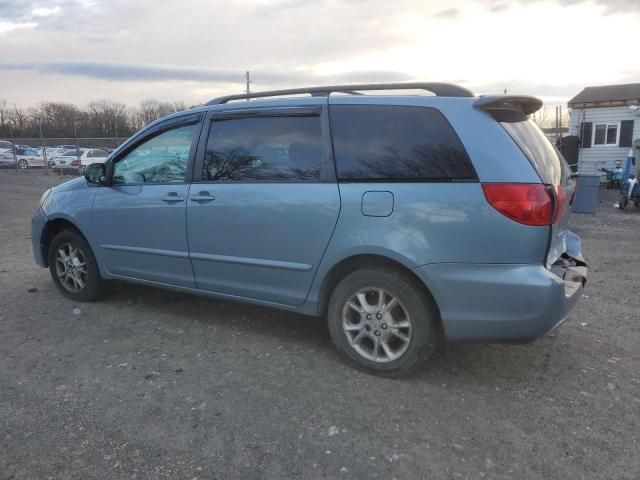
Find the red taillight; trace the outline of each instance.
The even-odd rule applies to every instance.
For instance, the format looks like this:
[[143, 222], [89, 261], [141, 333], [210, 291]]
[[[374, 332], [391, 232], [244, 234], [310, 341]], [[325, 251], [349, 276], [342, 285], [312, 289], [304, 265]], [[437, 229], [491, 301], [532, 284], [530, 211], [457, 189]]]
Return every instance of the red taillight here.
[[498, 211], [509, 218], [522, 224], [534, 226], [546, 226], [551, 225], [554, 213], [553, 201], [546, 186], [542, 184], [493, 183], [483, 183], [482, 187], [487, 201]]
[[72, 166], [78, 166], [80, 165], [80, 161], [78, 160], [74, 160], [69, 164]]

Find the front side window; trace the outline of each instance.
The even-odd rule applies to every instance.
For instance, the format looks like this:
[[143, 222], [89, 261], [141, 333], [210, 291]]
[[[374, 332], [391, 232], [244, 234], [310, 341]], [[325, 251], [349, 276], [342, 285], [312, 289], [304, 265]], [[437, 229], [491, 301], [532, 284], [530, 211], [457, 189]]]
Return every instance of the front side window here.
[[184, 126], [165, 131], [138, 146], [116, 162], [114, 167], [113, 184], [179, 183], [184, 182], [186, 174], [188, 162], [193, 136], [198, 124]]
[[595, 131], [593, 145], [617, 145], [618, 124], [595, 124]]
[[477, 179], [475, 171], [461, 143], [450, 124], [437, 109], [420, 107], [366, 105], [335, 105], [330, 108], [331, 125], [339, 181], [436, 181], [473, 180]]
[[206, 148], [203, 169], [203, 181], [319, 181], [323, 156], [323, 143], [320, 116], [296, 117], [282, 117], [279, 116], [216, 120], [212, 121]]

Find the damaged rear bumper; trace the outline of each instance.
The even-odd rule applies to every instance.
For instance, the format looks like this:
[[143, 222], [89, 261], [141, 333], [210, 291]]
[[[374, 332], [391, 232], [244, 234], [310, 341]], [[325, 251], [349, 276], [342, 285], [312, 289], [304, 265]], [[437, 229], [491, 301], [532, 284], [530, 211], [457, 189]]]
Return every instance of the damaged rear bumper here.
[[565, 255], [549, 268], [543, 265], [503, 264], [436, 264], [419, 267], [415, 271], [432, 292], [438, 306], [446, 336], [453, 341], [474, 341], [504, 343], [526, 343], [538, 339], [559, 326], [572, 311], [581, 295], [586, 282], [587, 264], [582, 260]]

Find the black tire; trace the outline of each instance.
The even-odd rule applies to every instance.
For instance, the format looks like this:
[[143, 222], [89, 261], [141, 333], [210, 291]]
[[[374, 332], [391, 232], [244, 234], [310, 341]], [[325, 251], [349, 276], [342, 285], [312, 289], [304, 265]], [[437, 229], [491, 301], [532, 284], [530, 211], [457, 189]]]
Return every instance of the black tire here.
[[[340, 281], [332, 293], [329, 302], [327, 311], [329, 331], [335, 346], [350, 365], [370, 373], [386, 376], [396, 376], [408, 373], [418, 360], [428, 358], [434, 350], [438, 312], [433, 302], [421, 289], [416, 280], [392, 267], [367, 267], [353, 272]], [[389, 295], [396, 298], [410, 319], [411, 333], [407, 348], [398, 358], [375, 361], [360, 354], [347, 337], [350, 333], [345, 332], [343, 328], [343, 311], [349, 311], [347, 304], [357, 292], [368, 289], [382, 289]], [[394, 329], [380, 323], [364, 335], [376, 340], [370, 333], [385, 334], [384, 330], [374, 331], [378, 327]], [[355, 312], [356, 318], [362, 314]], [[378, 322], [384, 322], [384, 318]]]
[[[49, 268], [51, 276], [55, 285], [65, 297], [78, 302], [91, 302], [105, 295], [107, 283], [101, 278], [96, 260], [92, 251], [86, 240], [77, 232], [70, 230], [64, 230], [56, 235], [51, 241], [48, 254]], [[86, 266], [86, 273], [83, 277], [83, 287], [77, 291], [72, 291], [64, 285], [59, 275], [58, 268], [65, 268], [57, 258], [59, 249], [67, 249], [67, 246], [75, 247], [80, 253], [79, 258]], [[69, 283], [76, 284], [73, 280]]]
[[20, 159], [17, 163], [18, 164], [18, 168], [23, 169], [27, 169], [29, 166], [28, 161], [24, 159]]

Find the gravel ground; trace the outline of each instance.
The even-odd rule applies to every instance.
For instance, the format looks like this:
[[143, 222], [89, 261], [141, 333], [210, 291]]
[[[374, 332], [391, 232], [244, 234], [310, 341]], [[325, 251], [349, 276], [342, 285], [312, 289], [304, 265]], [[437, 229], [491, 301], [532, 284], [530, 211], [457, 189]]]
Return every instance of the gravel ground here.
[[344, 366], [336, 355], [324, 321], [278, 311], [118, 283], [107, 298], [94, 304], [76, 304], [57, 294], [47, 272], [34, 264], [31, 253], [30, 219], [42, 191], [60, 178], [40, 172], [0, 171], [0, 474], [0, 479], [238, 478], [497, 479], [636, 479], [640, 477], [640, 348], [640, 211], [613, 209], [614, 194], [603, 190], [598, 215], [573, 215], [572, 225], [582, 236], [590, 267], [589, 284], [577, 308], [556, 335], [526, 346], [451, 344], [410, 378], [395, 380], [372, 377]]

